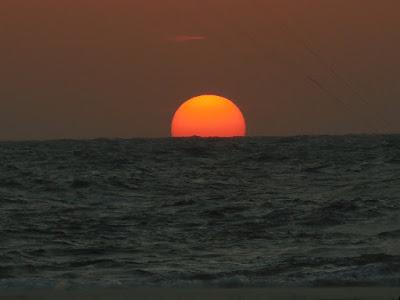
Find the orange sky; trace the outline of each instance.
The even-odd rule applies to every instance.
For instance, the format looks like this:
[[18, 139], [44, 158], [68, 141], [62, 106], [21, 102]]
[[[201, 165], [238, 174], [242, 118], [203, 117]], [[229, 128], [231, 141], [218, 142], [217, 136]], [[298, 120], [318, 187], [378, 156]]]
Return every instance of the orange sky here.
[[239, 105], [246, 117], [249, 135], [334, 134], [356, 132], [400, 132], [400, 85], [397, 81], [400, 76], [400, 3], [396, 0], [360, 0], [332, 1], [310, 0], [239, 1], [231, 0], [124, 0], [57, 0], [1, 0], [0, 5], [0, 139], [22, 139], [157, 136], [168, 136], [173, 113], [184, 100], [202, 93], [220, 94], [233, 100]]

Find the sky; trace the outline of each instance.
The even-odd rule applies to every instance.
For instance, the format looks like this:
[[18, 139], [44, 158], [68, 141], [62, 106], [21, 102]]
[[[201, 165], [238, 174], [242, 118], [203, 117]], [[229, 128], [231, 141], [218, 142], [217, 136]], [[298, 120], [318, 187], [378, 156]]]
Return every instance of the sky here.
[[247, 122], [248, 135], [255, 136], [317, 134], [378, 133], [400, 133], [400, 56], [400, 2], [396, 0], [295, 0], [58, 0], [0, 0], [0, 140], [9, 140], [116, 137], [166, 137], [170, 135], [170, 125], [173, 114], [183, 101], [201, 94], [217, 94], [233, 100], [242, 110]]

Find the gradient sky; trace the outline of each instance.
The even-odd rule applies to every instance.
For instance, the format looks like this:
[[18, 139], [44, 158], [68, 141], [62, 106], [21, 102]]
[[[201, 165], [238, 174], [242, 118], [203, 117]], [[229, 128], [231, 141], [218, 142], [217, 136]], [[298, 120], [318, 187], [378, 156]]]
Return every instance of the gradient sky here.
[[0, 139], [94, 138], [99, 137], [156, 137], [169, 136], [171, 119], [174, 112], [185, 99], [204, 93], [214, 93], [230, 98], [240, 106], [247, 120], [249, 135], [277, 135], [400, 132], [400, 16], [400, 2], [396, 0], [253, 0], [76, 0], [0, 0]]

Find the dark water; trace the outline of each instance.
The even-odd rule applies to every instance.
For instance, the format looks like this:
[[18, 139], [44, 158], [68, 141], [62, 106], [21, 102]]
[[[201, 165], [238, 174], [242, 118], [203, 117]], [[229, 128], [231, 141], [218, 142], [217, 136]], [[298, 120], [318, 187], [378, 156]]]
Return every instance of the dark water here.
[[262, 287], [273, 286], [400, 285], [400, 136], [347, 136], [343, 137], [299, 137], [289, 138], [112, 140], [0, 143], [0, 288], [53, 288], [161, 286], [176, 287]]

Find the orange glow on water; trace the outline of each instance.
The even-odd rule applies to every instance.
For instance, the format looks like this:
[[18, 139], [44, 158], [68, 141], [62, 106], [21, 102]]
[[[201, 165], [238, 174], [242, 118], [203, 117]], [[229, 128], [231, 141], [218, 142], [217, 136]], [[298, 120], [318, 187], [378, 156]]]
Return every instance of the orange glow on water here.
[[246, 132], [246, 125], [245, 120], [241, 111], [232, 101], [222, 97], [214, 95], [202, 95], [188, 100], [181, 105], [175, 113], [171, 127], [171, 133], [172, 137], [188, 137], [192, 136], [207, 137], [224, 137], [245, 136]]

